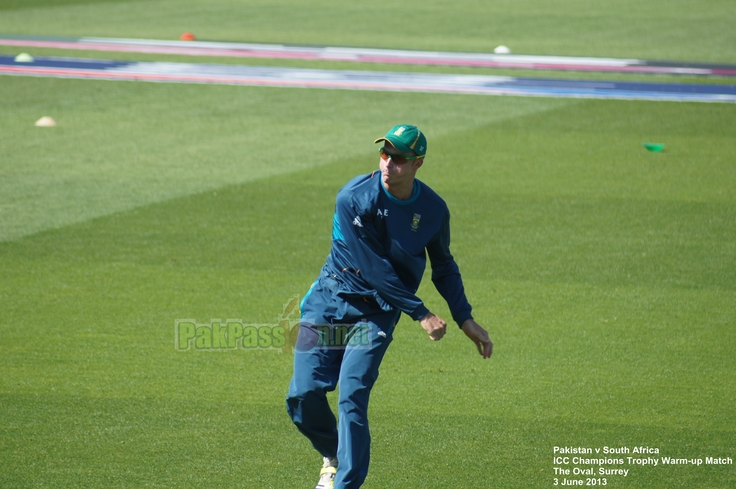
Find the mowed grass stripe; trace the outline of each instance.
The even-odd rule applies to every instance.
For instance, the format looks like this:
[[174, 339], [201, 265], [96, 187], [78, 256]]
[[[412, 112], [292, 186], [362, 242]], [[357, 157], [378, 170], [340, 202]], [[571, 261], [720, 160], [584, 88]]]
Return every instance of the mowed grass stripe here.
[[[394, 1], [382, 0], [365, 4], [328, 2], [324, 0], [301, 2], [296, 0], [266, 1], [215, 0], [205, 3], [198, 0], [116, 1], [83, 0], [79, 5], [60, 5], [54, 0], [35, 0], [29, 5], [37, 8], [5, 11], [0, 19], [0, 34], [77, 37], [84, 36], [130, 38], [176, 39], [187, 30], [203, 40], [311, 45], [371, 46], [386, 48], [490, 53], [499, 43], [509, 46], [514, 53], [549, 55], [588, 56], [726, 63], [736, 63], [736, 35], [731, 27], [736, 19], [731, 0], [713, 0], [706, 3], [622, 0], [617, 2], [569, 0], [552, 4], [538, 0], [524, 0], [513, 4], [463, 1], [449, 5], [445, 2], [411, 0], [402, 5], [413, 15], [410, 23], [399, 17], [386, 17], [395, 7]], [[13, 4], [18, 0], [4, 0]]]
[[[478, 97], [412, 94], [311, 91], [236, 87], [213, 87], [65, 80], [4, 78], [3, 117], [0, 121], [5, 156], [0, 164], [0, 240], [12, 240], [24, 235], [168, 199], [343, 160], [374, 151], [370, 142], [382, 134], [387, 112], [395, 119], [420, 124], [431, 137], [440, 137], [467, 125], [478, 126], [562, 105], [561, 101], [479, 101]], [[42, 116], [52, 116], [60, 126], [53, 128], [37, 128], [32, 124]]]

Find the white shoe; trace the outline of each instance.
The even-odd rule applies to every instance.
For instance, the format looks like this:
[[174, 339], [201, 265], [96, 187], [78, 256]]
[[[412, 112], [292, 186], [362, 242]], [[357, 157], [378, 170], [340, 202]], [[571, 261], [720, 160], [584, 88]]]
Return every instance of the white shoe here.
[[337, 469], [338, 462], [336, 458], [323, 457], [323, 466], [320, 472], [320, 478], [317, 485], [315, 489], [334, 489], [334, 481]]

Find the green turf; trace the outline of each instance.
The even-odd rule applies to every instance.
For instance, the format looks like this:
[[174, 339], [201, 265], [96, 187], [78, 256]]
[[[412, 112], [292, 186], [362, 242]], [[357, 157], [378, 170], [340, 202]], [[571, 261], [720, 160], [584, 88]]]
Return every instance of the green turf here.
[[[7, 240], [33, 232], [208, 189], [343, 160], [375, 150], [356, 143], [380, 136], [387, 112], [394, 118], [414, 120], [435, 137], [455, 131], [459, 126], [478, 127], [495, 121], [575, 102], [559, 99], [544, 100], [407, 94], [329, 90], [285, 90], [264, 88], [69, 80], [5, 77], [1, 79], [3, 89], [0, 148], [5, 156], [0, 165], [0, 240]], [[43, 116], [52, 116], [60, 126], [53, 128], [36, 128], [33, 123]]]
[[130, 2], [136, 0], [0, 0], [0, 11], [26, 10], [31, 9], [42, 9], [52, 7], [57, 8], [61, 8], [70, 6], [96, 4], [102, 3], [125, 2]]
[[[588, 55], [695, 61], [736, 62], [736, 35], [733, 26], [736, 16], [731, 0], [712, 0], [705, 2], [649, 0], [644, 2], [636, 0], [566, 0], [562, 2], [546, 2], [538, 0], [483, 2], [471, 0], [449, 3], [442, 0], [410, 0], [401, 3], [400, 16], [394, 1], [351, 2], [274, 0], [249, 1], [235, 0], [170, 0], [122, 2], [94, 2], [56, 7], [56, 0], [36, 0], [30, 5], [50, 7], [5, 11], [0, 18], [0, 33], [34, 35], [131, 37], [177, 39], [185, 31], [192, 31], [201, 39], [328, 45], [342, 45], [491, 52], [498, 44], [508, 45], [515, 53], [566, 55]], [[17, 0], [4, 0], [0, 5], [18, 6]]]
[[[496, 356], [487, 363], [476, 357], [469, 343], [455, 330], [443, 342], [431, 343], [415, 323], [403, 319], [383, 368], [371, 409], [375, 441], [373, 471], [365, 487], [447, 487], [453, 484], [477, 487], [550, 487], [552, 445], [657, 445], [665, 455], [697, 457], [733, 455], [734, 341], [736, 206], [729, 191], [734, 185], [732, 130], [721, 121], [732, 116], [732, 106], [585, 101], [525, 114], [436, 137], [421, 177], [445, 195], [453, 211], [454, 245], [479, 320], [488, 325], [496, 342]], [[332, 194], [352, 174], [374, 168], [370, 137], [355, 157], [129, 210], [0, 244], [3, 314], [0, 446], [6, 466], [0, 477], [3, 487], [303, 487], [313, 480], [314, 454], [290, 425], [282, 407], [291, 356], [272, 352], [179, 352], [172, 345], [175, 319], [241, 318], [248, 323], [274, 323], [287, 299], [308, 287], [328, 250]], [[611, 487], [731, 487], [736, 480], [733, 467], [634, 469], [628, 478], [611, 480]], [[528, 99], [480, 98], [490, 113]], [[660, 139], [669, 145], [665, 153], [651, 155], [640, 145], [643, 137]], [[434, 310], [447, 314], [430, 286], [421, 290]], [[395, 97], [440, 103], [444, 96], [406, 94]], [[79, 81], [60, 81], [73, 93]]]

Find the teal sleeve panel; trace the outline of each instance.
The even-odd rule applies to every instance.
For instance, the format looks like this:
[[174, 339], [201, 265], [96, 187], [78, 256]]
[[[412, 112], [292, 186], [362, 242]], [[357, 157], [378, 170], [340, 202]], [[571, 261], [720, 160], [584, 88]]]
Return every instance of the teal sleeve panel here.
[[342, 233], [341, 228], [339, 221], [337, 212], [335, 212], [333, 219], [333, 224], [332, 239], [338, 241], [344, 241], [344, 237]]

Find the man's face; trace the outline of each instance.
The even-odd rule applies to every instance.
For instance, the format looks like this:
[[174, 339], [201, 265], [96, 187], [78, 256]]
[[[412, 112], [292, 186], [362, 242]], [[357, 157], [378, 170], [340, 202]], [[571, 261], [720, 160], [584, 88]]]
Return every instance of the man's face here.
[[[413, 181], [417, 170], [422, 165], [423, 159], [406, 160], [398, 150], [386, 142], [381, 153], [380, 164], [380, 169], [382, 173], [382, 178], [385, 185], [399, 185], [404, 182]], [[388, 155], [396, 155], [396, 158], [390, 157]]]

